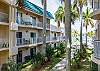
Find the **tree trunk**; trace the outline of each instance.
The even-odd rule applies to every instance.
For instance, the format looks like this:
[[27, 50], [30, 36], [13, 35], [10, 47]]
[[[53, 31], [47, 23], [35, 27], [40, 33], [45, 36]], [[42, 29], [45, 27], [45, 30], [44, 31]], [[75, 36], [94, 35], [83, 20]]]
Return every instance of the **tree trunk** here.
[[47, 22], [46, 15], [46, 10], [47, 6], [46, 8], [47, 4], [46, 6], [46, 0], [43, 0], [43, 9], [44, 7], [43, 16], [43, 50], [42, 48], [43, 52], [44, 56], [45, 55], [46, 43], [46, 26]]
[[86, 48], [87, 46], [87, 25], [86, 27]]
[[80, 48], [82, 48], [82, 7], [80, 7], [80, 19], [81, 23], [80, 30]]
[[[67, 62], [66, 67], [66, 71], [70, 71], [71, 61], [71, 49], [67, 47], [68, 38], [69, 40], [71, 36], [70, 35], [71, 27], [70, 29], [71, 19], [71, 13], [70, 15], [71, 11], [71, 0], [65, 0], [65, 41], [66, 45], [65, 43], [66, 49], [66, 58]], [[70, 44], [70, 39], [69, 42]], [[69, 36], [70, 36], [70, 37], [69, 38]]]

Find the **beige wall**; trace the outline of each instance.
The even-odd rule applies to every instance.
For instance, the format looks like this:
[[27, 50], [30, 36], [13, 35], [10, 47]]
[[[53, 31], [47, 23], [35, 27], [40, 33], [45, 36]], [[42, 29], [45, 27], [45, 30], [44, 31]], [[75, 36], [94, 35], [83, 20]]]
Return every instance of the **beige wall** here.
[[8, 42], [9, 40], [9, 30], [8, 26], [1, 26], [0, 24], [0, 43], [1, 41], [4, 42]]
[[0, 54], [0, 66], [1, 68], [2, 64], [6, 63], [8, 60], [9, 55], [9, 51], [1, 51]]
[[30, 49], [26, 49], [22, 50], [22, 62], [26, 61], [25, 60], [24, 57], [30, 55]]
[[0, 12], [6, 13], [9, 14], [9, 5], [6, 4], [0, 1]]

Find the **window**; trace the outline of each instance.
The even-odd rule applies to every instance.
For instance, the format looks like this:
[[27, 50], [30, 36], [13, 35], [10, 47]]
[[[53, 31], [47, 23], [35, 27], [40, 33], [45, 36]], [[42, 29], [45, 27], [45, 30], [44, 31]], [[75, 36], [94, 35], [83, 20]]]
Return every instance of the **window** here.
[[22, 32], [17, 32], [16, 35], [17, 38], [22, 38]]

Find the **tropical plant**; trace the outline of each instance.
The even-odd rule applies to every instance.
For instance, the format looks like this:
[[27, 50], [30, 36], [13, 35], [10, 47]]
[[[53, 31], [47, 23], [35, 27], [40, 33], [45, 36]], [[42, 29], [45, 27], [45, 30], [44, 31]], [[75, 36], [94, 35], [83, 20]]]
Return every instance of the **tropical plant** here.
[[91, 20], [91, 9], [87, 9], [89, 8], [87, 6], [86, 12], [84, 12], [82, 13], [84, 21], [84, 25], [86, 29], [86, 47], [87, 45], [87, 36], [88, 34], [87, 29], [88, 25], [92, 25], [90, 26], [94, 27], [94, 23], [92, 18]]
[[52, 57], [52, 56], [54, 53], [54, 49], [55, 48], [51, 47], [51, 45], [48, 45], [46, 48], [46, 56], [48, 59], [48, 61], [50, 61]]
[[14, 61], [13, 60], [9, 60], [8, 63], [4, 64], [3, 65], [1, 69], [3, 70], [1, 71], [21, 71], [21, 66]]
[[82, 10], [84, 5], [87, 5], [87, 0], [74, 0], [74, 3], [77, 4], [77, 8], [79, 8], [80, 18], [81, 25], [80, 28], [80, 48], [82, 48]]
[[93, 37], [94, 36], [94, 32], [92, 31], [91, 31], [86, 34], [90, 37]]
[[36, 67], [37, 67], [44, 63], [44, 58], [45, 58], [42, 54], [38, 52], [37, 54], [34, 54], [33, 59], [33, 63], [35, 66]]
[[[59, 26], [61, 22], [65, 23], [65, 17], [64, 13], [65, 15], [64, 11], [64, 7], [63, 6], [59, 6], [59, 7], [55, 13], [55, 20], [58, 24]], [[71, 6], [71, 23], [74, 24], [75, 20], [77, 20], [79, 17], [79, 11], [75, 3], [74, 2]]]

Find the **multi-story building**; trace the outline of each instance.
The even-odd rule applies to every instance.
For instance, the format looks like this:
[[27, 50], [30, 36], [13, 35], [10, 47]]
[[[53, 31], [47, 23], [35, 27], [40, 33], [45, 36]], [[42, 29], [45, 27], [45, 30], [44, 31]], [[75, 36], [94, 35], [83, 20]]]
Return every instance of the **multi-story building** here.
[[[93, 9], [93, 13], [92, 18], [96, 21], [95, 26], [96, 24], [95, 29], [95, 35], [93, 39], [94, 41], [94, 52], [92, 61], [95, 63], [93, 65], [95, 64], [95, 69], [94, 71], [100, 71], [100, 0], [91, 0], [91, 2]], [[94, 66], [93, 66], [93, 67], [94, 67]]]
[[[9, 56], [13, 56], [13, 57], [16, 61], [18, 63], [24, 62], [26, 57], [30, 56], [31, 58], [32, 56], [32, 55], [38, 52], [44, 52], [43, 43], [43, 9], [40, 7], [26, 0], [22, 1], [23, 0], [19, 0], [19, 2], [14, 1], [16, 0], [11, 1], [13, 0], [0, 0], [0, 68], [4, 63], [8, 62], [8, 60]], [[46, 33], [46, 43], [48, 44], [52, 42], [56, 39], [58, 43], [58, 40], [63, 39], [60, 36], [61, 31], [57, 30], [57, 27], [56, 30], [56, 35], [54, 32], [54, 36], [58, 36], [57, 35], [60, 37], [52, 37], [52, 39], [51, 40], [51, 35], [50, 35], [53, 31], [49, 28], [53, 28], [51, 27], [50, 26], [50, 19], [53, 19], [53, 17], [51, 13], [47, 11], [47, 16]]]
[[59, 40], [61, 42], [65, 40], [65, 35], [64, 31], [65, 33], [64, 27], [58, 27], [54, 25], [50, 25], [50, 40], [52, 44], [52, 46], [57, 46], [58, 43], [59, 45]]

